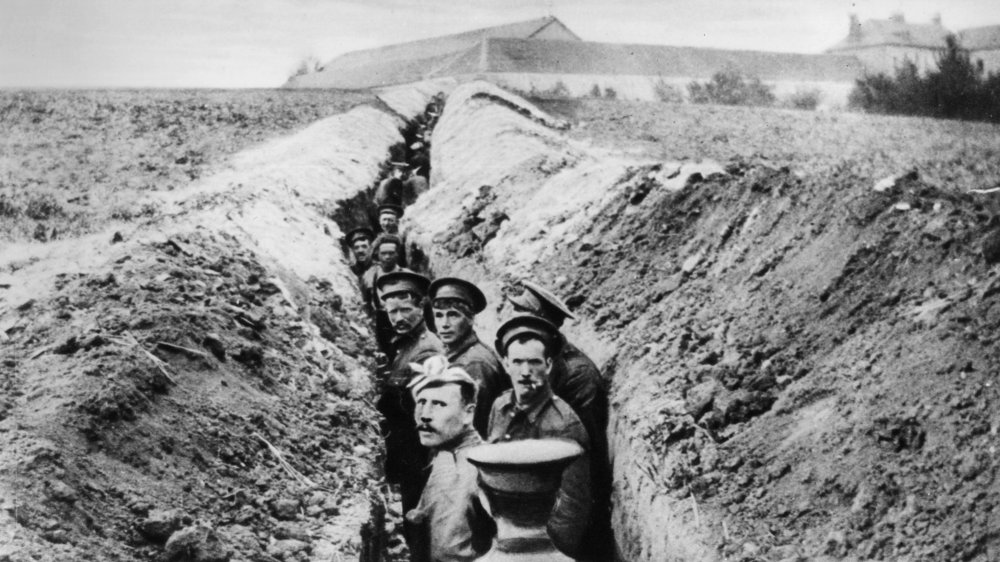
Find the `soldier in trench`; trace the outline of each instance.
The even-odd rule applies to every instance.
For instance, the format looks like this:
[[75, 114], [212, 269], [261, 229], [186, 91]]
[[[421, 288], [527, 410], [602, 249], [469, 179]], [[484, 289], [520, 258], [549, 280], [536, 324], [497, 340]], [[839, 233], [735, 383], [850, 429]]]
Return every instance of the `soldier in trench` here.
[[[610, 522], [611, 494], [612, 481], [606, 432], [608, 416], [608, 397], [606, 387], [599, 371], [591, 359], [563, 336], [563, 345], [560, 353], [553, 361], [550, 383], [554, 394], [570, 404], [585, 426], [591, 443], [591, 475], [594, 486], [594, 512], [591, 527], [588, 531], [585, 551], [593, 554], [593, 560], [613, 559], [614, 545]], [[530, 281], [523, 281], [523, 293], [507, 298], [517, 313], [535, 315], [548, 321], [560, 329], [567, 318], [576, 319], [565, 303], [554, 294], [543, 287]]]
[[[376, 289], [393, 331], [391, 343], [394, 358], [389, 365], [378, 373], [376, 379], [380, 388], [376, 407], [383, 417], [381, 427], [386, 443], [385, 474], [389, 482], [399, 484], [403, 513], [415, 508], [426, 480], [427, 455], [420, 443], [414, 416], [415, 406], [413, 398], [407, 388], [415, 374], [410, 364], [420, 364], [430, 357], [443, 353], [443, 346], [438, 338], [427, 329], [424, 318], [427, 291], [430, 281], [424, 276], [408, 271], [396, 271], [380, 276], [376, 281]], [[425, 533], [414, 523], [404, 521], [404, 536], [412, 554], [412, 561], [424, 561], [428, 550]]]
[[549, 322], [537, 316], [525, 315], [512, 318], [499, 327], [495, 346], [502, 358], [513, 388], [505, 392], [495, 401], [490, 414], [487, 441], [491, 443], [528, 439], [557, 438], [575, 441], [586, 451], [564, 471], [556, 502], [547, 524], [547, 531], [554, 545], [566, 555], [578, 559], [590, 559], [591, 553], [584, 550], [584, 536], [590, 524], [592, 509], [589, 451], [590, 442], [586, 429], [572, 407], [552, 392], [550, 377], [554, 362], [558, 358], [563, 340], [557, 328]]
[[495, 530], [495, 524], [478, 501], [478, 470], [468, 461], [466, 455], [471, 447], [484, 443], [473, 425], [478, 400], [479, 384], [463, 368], [448, 364], [445, 356], [433, 356], [421, 365], [421, 373], [409, 384], [415, 401], [415, 417], [420, 443], [431, 450], [430, 475], [416, 508], [406, 513], [406, 519], [412, 523], [425, 525], [429, 534], [430, 558], [435, 562], [462, 562], [475, 560], [489, 550]]
[[445, 353], [450, 364], [461, 368], [475, 379], [479, 387], [474, 419], [474, 428], [485, 437], [491, 408], [496, 398], [504, 391], [510, 388], [510, 382], [496, 353], [481, 342], [474, 328], [475, 316], [487, 307], [486, 297], [476, 285], [460, 278], [446, 277], [437, 279], [430, 284], [429, 293], [431, 308], [430, 327], [438, 336], [445, 347]]
[[363, 275], [372, 265], [372, 244], [374, 237], [373, 231], [367, 227], [360, 227], [352, 230], [347, 233], [344, 239], [353, 256], [353, 262], [350, 267], [352, 272], [360, 279]]
[[403, 242], [401, 238], [395, 235], [381, 234], [375, 240], [373, 247], [375, 262], [363, 275], [360, 282], [362, 296], [366, 311], [372, 317], [377, 345], [380, 351], [391, 359], [394, 354], [390, 343], [394, 333], [379, 296], [376, 291], [376, 286], [380, 278], [394, 272], [410, 272], [402, 263]]
[[382, 233], [395, 235], [399, 235], [399, 222], [403, 214], [403, 208], [398, 204], [393, 204], [387, 203], [378, 205], [378, 223]]

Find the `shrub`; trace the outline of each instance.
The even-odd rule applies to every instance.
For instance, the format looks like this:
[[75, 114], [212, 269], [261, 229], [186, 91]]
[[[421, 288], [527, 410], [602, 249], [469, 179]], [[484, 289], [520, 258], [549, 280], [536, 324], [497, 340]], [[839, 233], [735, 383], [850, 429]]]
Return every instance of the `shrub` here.
[[662, 102], [674, 103], [683, 102], [683, 96], [677, 88], [667, 83], [664, 79], [660, 78], [654, 85], [654, 94], [658, 100]]
[[617, 99], [617, 93], [615, 89], [610, 87], [606, 87], [604, 91], [604, 96], [606, 99], [610, 99], [612, 100]]
[[601, 96], [601, 89], [599, 85], [595, 83], [592, 87], [588, 95], [593, 98], [600, 98]]
[[21, 213], [20, 209], [12, 200], [8, 198], [6, 194], [0, 194], [0, 216], [7, 217], [16, 217]]
[[849, 105], [854, 108], [874, 113], [918, 115], [942, 118], [954, 118], [1000, 122], [1000, 75], [992, 73], [984, 78], [982, 69], [971, 62], [968, 51], [962, 48], [954, 36], [948, 36], [945, 48], [936, 60], [937, 69], [922, 76], [915, 64], [908, 60], [895, 69], [895, 75], [891, 77], [884, 73], [868, 74], [857, 80], [849, 98]]
[[62, 207], [51, 194], [40, 194], [35, 195], [28, 199], [26, 206], [25, 204], [24, 214], [32, 219], [39, 220], [45, 220], [52, 217], [64, 215]]
[[771, 87], [764, 85], [757, 76], [744, 76], [742, 72], [734, 68], [727, 68], [715, 73], [709, 82], [703, 84], [696, 82], [691, 82], [688, 86], [689, 98], [693, 103], [735, 105], [760, 106], [772, 105], [775, 100]]
[[802, 90], [800, 89], [788, 96], [784, 101], [784, 105], [791, 108], [805, 110], [814, 110], [818, 107], [821, 97], [821, 92], [817, 89], [812, 89]]

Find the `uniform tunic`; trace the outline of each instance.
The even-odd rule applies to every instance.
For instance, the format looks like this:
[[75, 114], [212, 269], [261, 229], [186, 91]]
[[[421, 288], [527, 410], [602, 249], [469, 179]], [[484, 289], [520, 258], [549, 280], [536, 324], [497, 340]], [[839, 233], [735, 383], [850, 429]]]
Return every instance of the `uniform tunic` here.
[[440, 449], [433, 452], [430, 475], [416, 508], [407, 513], [407, 519], [416, 523], [426, 523], [429, 527], [431, 561], [437, 562], [461, 562], [472, 561], [483, 555], [490, 547], [493, 526], [489, 516], [475, 503], [478, 492], [478, 471], [467, 459], [468, 449], [483, 442], [480, 435], [471, 428], [448, 449]]
[[474, 427], [482, 436], [486, 436], [491, 408], [497, 397], [504, 391], [511, 387], [510, 381], [494, 351], [482, 343], [474, 331], [470, 331], [469, 335], [446, 352], [449, 364], [461, 367], [478, 383], [479, 389], [474, 418]]
[[558, 438], [573, 440], [582, 446], [585, 452], [565, 469], [556, 502], [548, 521], [547, 528], [550, 538], [559, 550], [572, 557], [579, 556], [581, 542], [589, 523], [592, 508], [590, 475], [589, 440], [583, 424], [570, 406], [551, 392], [543, 393], [531, 404], [520, 407], [516, 404], [513, 390], [508, 390], [497, 399], [492, 408], [490, 417], [488, 442], [492, 443], [527, 439]]
[[[439, 339], [427, 330], [426, 326], [422, 320], [410, 333], [393, 338], [392, 344], [395, 356], [381, 384], [382, 388], [376, 407], [384, 415], [383, 432], [386, 436], [386, 476], [389, 481], [403, 483], [416, 475], [421, 475], [426, 465], [426, 451], [420, 444], [414, 418], [415, 403], [406, 386], [414, 375], [409, 363], [421, 363], [432, 355], [443, 353], [443, 347]], [[404, 509], [411, 509], [419, 496], [418, 490], [413, 498], [404, 498]]]

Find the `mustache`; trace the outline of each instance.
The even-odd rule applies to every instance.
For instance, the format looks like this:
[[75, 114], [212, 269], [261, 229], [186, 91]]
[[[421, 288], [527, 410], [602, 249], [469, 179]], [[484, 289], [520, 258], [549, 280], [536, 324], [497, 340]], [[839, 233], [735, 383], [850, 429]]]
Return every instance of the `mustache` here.
[[437, 433], [437, 431], [432, 427], [428, 425], [424, 424], [421, 424], [416, 427], [417, 432], [422, 431]]
[[518, 380], [518, 384], [528, 387], [531, 391], [541, 385], [529, 377], [522, 377]]

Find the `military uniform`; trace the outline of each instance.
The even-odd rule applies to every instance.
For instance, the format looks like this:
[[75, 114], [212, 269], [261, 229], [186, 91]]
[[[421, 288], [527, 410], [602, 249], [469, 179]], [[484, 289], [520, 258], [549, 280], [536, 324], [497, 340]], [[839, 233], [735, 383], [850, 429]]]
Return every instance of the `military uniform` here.
[[573, 440], [584, 448], [585, 453], [573, 461], [564, 472], [555, 507], [549, 518], [547, 529], [550, 537], [559, 550], [570, 556], [576, 557], [581, 554], [581, 543], [588, 526], [592, 507], [589, 452], [589, 441], [586, 430], [577, 415], [567, 403], [550, 392], [542, 394], [532, 403], [519, 407], [516, 402], [513, 391], [509, 390], [496, 399], [490, 415], [488, 442], [493, 443], [528, 439], [557, 438]]
[[475, 560], [489, 550], [493, 527], [491, 519], [478, 505], [478, 470], [467, 461], [468, 449], [483, 443], [482, 437], [471, 427], [451, 449], [435, 451], [431, 463], [431, 472], [417, 507], [406, 515], [410, 522], [428, 524], [431, 559], [437, 562], [463, 562]]
[[[585, 427], [590, 438], [591, 475], [594, 492], [594, 512], [592, 526], [586, 534], [586, 544], [584, 549], [589, 555], [588, 560], [612, 559], [614, 541], [610, 523], [612, 477], [606, 431], [608, 420], [608, 391], [600, 372], [592, 360], [583, 351], [564, 339], [561, 352], [554, 359], [549, 381], [553, 393], [567, 402], [578, 415]], [[529, 281], [523, 283], [525, 290], [521, 295], [507, 298], [518, 308], [548, 320], [558, 328], [566, 318], [576, 318], [564, 303], [547, 289]]]
[[510, 381], [494, 351], [481, 342], [475, 332], [473, 331], [455, 347], [447, 351], [446, 355], [450, 364], [464, 369], [477, 383], [479, 387], [474, 422], [474, 427], [481, 435], [485, 436], [487, 431], [491, 407], [496, 399], [504, 391], [510, 388]]
[[[487, 304], [486, 297], [476, 285], [463, 279], [452, 277], [441, 277], [430, 284], [428, 293], [434, 309], [461, 309], [460, 314], [468, 316], [469, 332], [459, 340], [446, 347], [446, 357], [451, 365], [462, 367], [477, 383], [479, 388], [475, 413], [474, 426], [481, 435], [486, 436], [490, 410], [496, 398], [505, 390], [511, 387], [510, 381], [496, 353], [480, 341], [474, 329], [471, 328], [474, 315], [483, 311]], [[431, 315], [430, 322], [431, 328], [437, 331]]]

